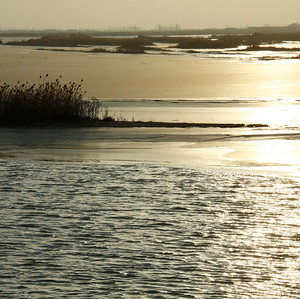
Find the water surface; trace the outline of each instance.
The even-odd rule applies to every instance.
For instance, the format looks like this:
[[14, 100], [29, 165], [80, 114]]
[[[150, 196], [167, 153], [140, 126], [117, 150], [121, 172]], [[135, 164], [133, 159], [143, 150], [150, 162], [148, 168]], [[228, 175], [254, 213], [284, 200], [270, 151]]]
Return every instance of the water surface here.
[[243, 57], [222, 59], [200, 55], [125, 55], [68, 53], [37, 51], [30, 47], [14, 47], [0, 46], [0, 81], [12, 83], [19, 81], [39, 82], [40, 74], [50, 73], [50, 79], [63, 74], [63, 81], [84, 79], [87, 95], [105, 99], [108, 106], [129, 118], [149, 120], [236, 123], [266, 123], [270, 127], [262, 129], [178, 129], [148, 128], [131, 129], [93, 128], [0, 128], [0, 210], [1, 260], [0, 297], [60, 297], [161, 298], [281, 298], [299, 298], [299, 244], [300, 240], [299, 195], [300, 160], [299, 149], [299, 62], [289, 60], [271, 61], [260, 61]]
[[38, 82], [40, 74], [50, 73], [50, 79], [54, 79], [60, 75], [67, 81], [74, 80], [78, 82], [83, 78], [87, 96], [103, 98], [119, 98], [123, 99], [138, 98], [163, 98], [170, 99], [175, 98], [196, 99], [233, 98], [237, 99], [264, 98], [280, 99], [299, 98], [300, 90], [299, 77], [300, 65], [298, 60], [263, 61], [238, 59], [234, 57], [229, 59], [207, 58], [189, 55], [132, 55], [99, 53], [95, 54], [64, 52], [38, 51], [33, 47], [0, 46], [0, 80], [12, 83], [19, 81]]
[[1, 297], [65, 297], [97, 297], [194, 298], [210, 297], [299, 298], [299, 239], [299, 185], [294, 179], [224, 172], [204, 171], [188, 168], [143, 164], [115, 164], [75, 163], [1, 160], [0, 164], [1, 198], [1, 293]]

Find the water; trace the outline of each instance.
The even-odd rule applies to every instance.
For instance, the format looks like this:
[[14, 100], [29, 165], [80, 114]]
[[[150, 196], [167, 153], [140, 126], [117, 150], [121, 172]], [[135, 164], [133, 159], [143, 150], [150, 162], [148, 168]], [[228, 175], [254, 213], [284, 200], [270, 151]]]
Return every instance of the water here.
[[[174, 129], [152, 128], [125, 129], [101, 128], [1, 128], [0, 135], [0, 298], [55, 298], [59, 297], [82, 298], [279, 298], [298, 298], [300, 277], [299, 258], [300, 249], [299, 182], [300, 173], [299, 136], [299, 62], [290, 60], [260, 61], [255, 58], [256, 54], [202, 53], [171, 55], [126, 55], [67, 53], [36, 51], [30, 47], [4, 47], [0, 48], [0, 80], [12, 83], [18, 80], [36, 82], [41, 74], [50, 73], [51, 78], [63, 74], [63, 80], [84, 80], [88, 95], [107, 99], [105, 103], [114, 111], [129, 118], [149, 120], [233, 123], [267, 123], [270, 127], [263, 129]], [[226, 55], [228, 59], [216, 59]]]
[[152, 298], [280, 298], [298, 298], [300, 294], [299, 288], [300, 274], [299, 262], [300, 246], [299, 186], [295, 179], [272, 176], [264, 176], [215, 171], [141, 163], [86, 163], [9, 160], [2, 160], [0, 164], [1, 224], [1, 278], [0, 297], [46, 298], [61, 297], [83, 298], [94, 297], [127, 298], [137, 297]]
[[109, 108], [110, 113], [118, 118], [119, 116], [129, 120], [133, 120], [172, 122], [216, 123], [255, 124], [266, 124], [273, 128], [277, 128], [290, 127], [299, 128], [300, 124], [300, 103], [298, 99], [287, 99], [283, 100], [277, 99], [239, 99], [228, 98], [224, 99], [146, 99], [124, 100], [106, 100], [102, 103]]
[[205, 59], [201, 56], [185, 55], [129, 55], [100, 53], [96, 54], [42, 51], [38, 51], [33, 47], [0, 46], [0, 81], [13, 84], [18, 81], [38, 83], [40, 75], [49, 74], [50, 80], [55, 79], [59, 76], [63, 76], [61, 80], [67, 82], [71, 80], [79, 82], [84, 78], [83, 89], [87, 91], [86, 97], [95, 97], [103, 99], [145, 99], [149, 98], [156, 99], [209, 99], [213, 101], [221, 98], [242, 99], [288, 99], [292, 98], [299, 99], [300, 90], [299, 77], [300, 64], [298, 60], [260, 61], [253, 59], [240, 59], [235, 56], [227, 59], [220, 59], [214, 56]]

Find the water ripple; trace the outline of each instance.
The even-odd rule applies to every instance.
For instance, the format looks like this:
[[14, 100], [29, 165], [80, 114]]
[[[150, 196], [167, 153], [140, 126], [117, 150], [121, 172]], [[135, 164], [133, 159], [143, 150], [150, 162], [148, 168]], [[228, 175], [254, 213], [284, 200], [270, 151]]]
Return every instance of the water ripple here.
[[184, 168], [137, 164], [125, 165], [108, 165], [81, 163], [54, 163], [4, 160], [0, 164], [0, 209], [1, 254], [0, 297], [36, 297], [51, 298], [55, 297], [168, 298], [263, 298], [298, 298], [300, 294], [299, 288], [300, 274], [299, 262], [300, 250], [300, 240], [299, 187], [295, 181], [285, 178], [193, 170]]

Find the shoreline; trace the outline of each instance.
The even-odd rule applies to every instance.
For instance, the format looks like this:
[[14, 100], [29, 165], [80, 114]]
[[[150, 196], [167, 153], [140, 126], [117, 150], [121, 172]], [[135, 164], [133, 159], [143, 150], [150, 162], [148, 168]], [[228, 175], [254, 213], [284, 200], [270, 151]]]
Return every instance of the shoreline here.
[[45, 127], [53, 127], [57, 128], [76, 127], [99, 128], [152, 128], [150, 127], [157, 128], [267, 128], [270, 126], [266, 124], [258, 124], [228, 123], [204, 123], [182, 122], [166, 122], [144, 121], [124, 121], [90, 120], [84, 120], [76, 122], [55, 122], [33, 123], [0, 123], [0, 127], [26, 127], [30, 128]]
[[0, 153], [0, 160], [32, 161], [64, 163], [144, 163], [182, 167], [228, 171], [264, 174], [290, 175], [294, 177], [300, 177], [300, 156], [298, 151], [300, 143], [300, 132], [282, 130], [278, 131], [247, 128], [197, 128], [183, 129], [185, 128], [137, 127], [91, 127], [83, 126], [79, 127], [65, 126], [55, 126], [42, 126], [0, 128], [0, 133], [2, 141]]

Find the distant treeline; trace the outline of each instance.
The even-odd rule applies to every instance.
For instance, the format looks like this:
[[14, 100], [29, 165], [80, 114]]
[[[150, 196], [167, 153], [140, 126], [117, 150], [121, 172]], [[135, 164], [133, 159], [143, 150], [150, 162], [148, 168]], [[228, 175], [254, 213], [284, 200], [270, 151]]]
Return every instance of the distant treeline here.
[[265, 33], [300, 33], [300, 24], [296, 23], [286, 26], [266, 26], [256, 27], [234, 28], [235, 27], [219, 29], [218, 28], [198, 29], [176, 29], [176, 27], [171, 30], [124, 30], [120, 31], [98, 30], [74, 30], [76, 29], [68, 30], [0, 30], [0, 36], [19, 37], [25, 37], [29, 36], [34, 37], [38, 37], [46, 35], [61, 35], [80, 34], [84, 34], [94, 36], [123, 36], [146, 35], [193, 35], [222, 34], [242, 34]]
[[163, 43], [174, 44], [174, 46], [183, 49], [201, 49], [234, 48], [242, 45], [252, 47], [269, 44], [278, 43], [285, 41], [300, 41], [300, 32], [298, 33], [267, 33], [241, 34], [213, 35], [205, 37], [167, 36], [149, 36], [139, 35], [138, 37], [126, 38], [102, 37], [96, 37], [84, 34], [58, 35], [46, 35], [39, 38], [33, 38], [22, 41], [13, 41], [4, 43], [8, 45], [30, 46], [47, 47], [68, 47], [91, 46], [116, 46], [121, 53], [142, 53], [145, 47], [150, 47], [157, 43]]

